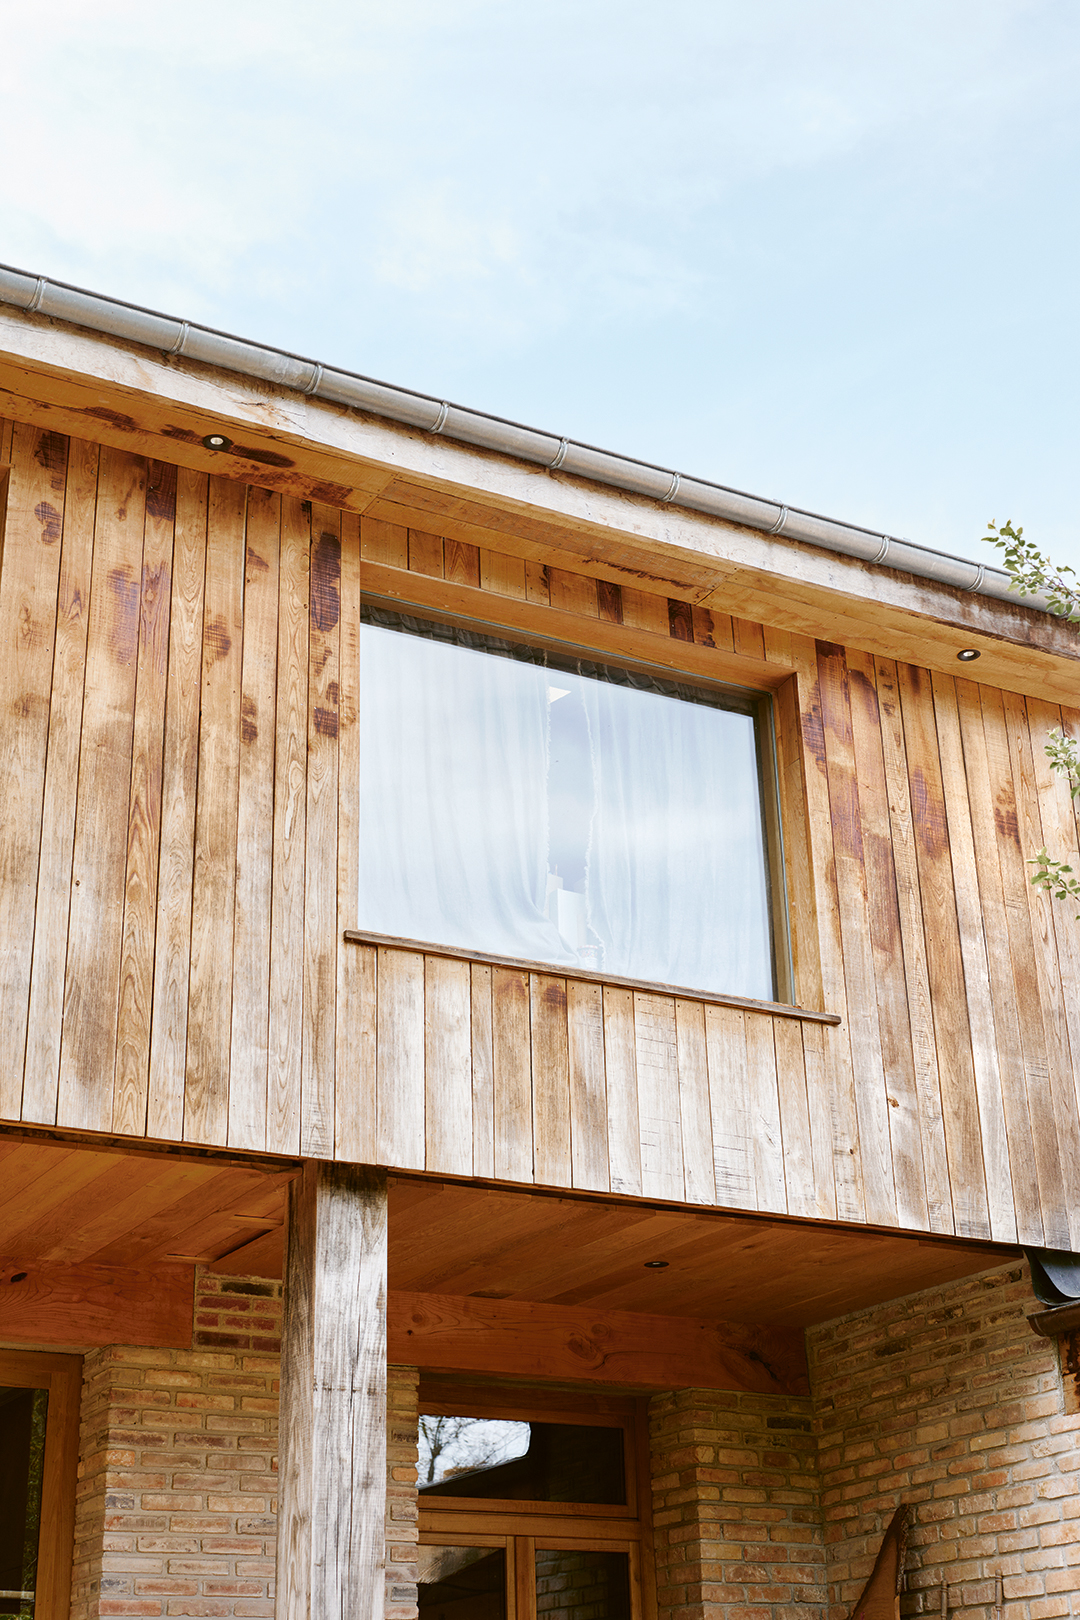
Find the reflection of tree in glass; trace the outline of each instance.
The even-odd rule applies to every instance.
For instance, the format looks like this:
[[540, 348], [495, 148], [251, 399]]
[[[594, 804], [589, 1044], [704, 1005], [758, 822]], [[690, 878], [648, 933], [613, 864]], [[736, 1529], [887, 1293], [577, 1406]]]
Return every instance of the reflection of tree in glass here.
[[419, 1419], [418, 1483], [422, 1487], [456, 1475], [484, 1470], [526, 1455], [529, 1446], [530, 1425], [525, 1422], [456, 1416], [421, 1415]]

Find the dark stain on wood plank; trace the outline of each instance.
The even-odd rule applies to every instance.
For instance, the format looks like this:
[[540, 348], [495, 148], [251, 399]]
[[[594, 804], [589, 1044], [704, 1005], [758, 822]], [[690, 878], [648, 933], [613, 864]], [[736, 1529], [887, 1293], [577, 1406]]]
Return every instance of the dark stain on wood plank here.
[[34, 455], [34, 459], [54, 476], [54, 487], [62, 487], [66, 476], [68, 449], [68, 438], [51, 430], [40, 433]]
[[276, 468], [287, 469], [294, 467], [295, 461], [278, 453], [256, 447], [240, 445], [234, 443], [229, 452], [232, 456]]
[[42, 525], [41, 540], [42, 544], [49, 545], [55, 544], [60, 540], [62, 525], [62, 516], [52, 504], [47, 501], [40, 501], [34, 508], [34, 515]]
[[565, 1009], [567, 1004], [566, 986], [564, 981], [550, 981], [544, 985], [541, 995], [542, 1001], [547, 1005], [560, 1010]]
[[168, 522], [175, 522], [177, 479], [177, 467], [172, 464], [154, 460], [148, 463], [146, 506], [148, 516]]
[[249, 577], [254, 574], [265, 573], [269, 571], [269, 564], [248, 545], [246, 549], [246, 567]]
[[1020, 839], [1016, 806], [1011, 792], [1003, 791], [999, 795], [994, 808], [994, 818], [999, 837], [1020, 847]]
[[162, 436], [190, 445], [201, 445], [202, 441], [199, 435], [192, 430], [174, 425], [166, 425], [160, 430]]
[[232, 643], [226, 623], [219, 617], [206, 623], [204, 630], [204, 646], [209, 649], [217, 660], [227, 657], [231, 649]]
[[107, 637], [109, 647], [118, 664], [128, 664], [133, 660], [137, 649], [138, 627], [140, 612], [140, 585], [131, 577], [129, 565], [111, 569], [108, 575], [108, 585], [112, 601], [111, 619]]
[[598, 589], [598, 607], [599, 617], [601, 621], [621, 624], [623, 620], [623, 596], [621, 584], [601, 579], [597, 581]]
[[86, 407], [84, 413], [88, 416], [106, 423], [119, 430], [127, 432], [139, 432], [139, 425], [133, 418], [126, 414], [104, 406], [95, 407]]
[[352, 487], [327, 481], [317, 481], [307, 485], [310, 493], [309, 500], [306, 504], [310, 505], [310, 500], [333, 506], [342, 507], [347, 506], [354, 493]]
[[936, 857], [948, 853], [949, 844], [945, 820], [944, 804], [933, 783], [928, 780], [920, 766], [914, 766], [911, 772], [912, 807], [913, 819], [920, 841], [929, 855]]
[[254, 699], [248, 696], [242, 698], [241, 709], [241, 739], [242, 743], [249, 745], [254, 743], [258, 738], [256, 705]]
[[340, 593], [341, 549], [339, 537], [330, 531], [322, 531], [313, 547], [311, 573], [310, 612], [313, 627], [322, 632], [328, 632], [337, 625], [340, 614]]
[[669, 633], [672, 637], [681, 641], [694, 642], [694, 634], [692, 604], [683, 600], [668, 598]]

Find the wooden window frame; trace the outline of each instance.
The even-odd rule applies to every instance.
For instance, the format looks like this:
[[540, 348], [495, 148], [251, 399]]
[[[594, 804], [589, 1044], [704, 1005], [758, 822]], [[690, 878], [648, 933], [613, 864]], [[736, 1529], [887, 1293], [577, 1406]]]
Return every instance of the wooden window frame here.
[[421, 1377], [418, 1408], [422, 1414], [460, 1415], [623, 1428], [627, 1504], [527, 1502], [492, 1498], [419, 1498], [418, 1517], [421, 1544], [502, 1547], [507, 1553], [507, 1620], [528, 1620], [532, 1613], [535, 1549], [627, 1552], [629, 1560], [632, 1615], [638, 1620], [655, 1620], [656, 1606], [652, 1537], [647, 1398], [535, 1387], [469, 1383]]
[[[516, 622], [501, 622], [494, 602], [491, 617], [477, 617], [437, 605], [437, 593], [420, 590], [413, 596], [381, 594], [376, 586], [361, 584], [361, 604], [543, 649], [548, 648], [563, 656], [579, 656], [612, 666], [731, 695], [751, 703], [754, 713], [763, 822], [771, 949], [776, 1001], [755, 1003], [718, 992], [705, 993], [707, 998], [740, 1004], [785, 1007], [797, 1004], [795, 966], [785, 854], [784, 782], [780, 758], [784, 717], [777, 690], [791, 680], [794, 672], [777, 666], [767, 684], [749, 684], [728, 672], [706, 672], [686, 661], [650, 659], [647, 641], [652, 632], [631, 632], [634, 644], [628, 648], [612, 630], [624, 631], [601, 621], [576, 623], [572, 640], [553, 632], [542, 621], [555, 610], [514, 601]], [[463, 949], [454, 953], [462, 958], [496, 960], [482, 952]], [[674, 987], [675, 993], [693, 998], [703, 993], [689, 987]], [[599, 982], [617, 982], [613, 977], [591, 972], [586, 976]], [[346, 937], [365, 938], [364, 930], [348, 930]], [[540, 970], [558, 973], [558, 965], [536, 965]], [[521, 624], [521, 608], [528, 609], [528, 623]], [[429, 588], [443, 582], [425, 580]]]
[[38, 1565], [35, 1593], [34, 1620], [67, 1620], [70, 1608], [75, 1516], [75, 1491], [78, 1465], [82, 1356], [0, 1348], [0, 1387], [46, 1389], [48, 1393]]

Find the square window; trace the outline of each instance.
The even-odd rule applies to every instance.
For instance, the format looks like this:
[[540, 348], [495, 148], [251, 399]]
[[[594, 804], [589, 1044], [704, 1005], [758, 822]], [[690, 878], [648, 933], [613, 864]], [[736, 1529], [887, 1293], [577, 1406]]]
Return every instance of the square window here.
[[360, 930], [595, 974], [767, 1000], [778, 994], [765, 811], [771, 785], [768, 699], [688, 682], [366, 605], [361, 630]]

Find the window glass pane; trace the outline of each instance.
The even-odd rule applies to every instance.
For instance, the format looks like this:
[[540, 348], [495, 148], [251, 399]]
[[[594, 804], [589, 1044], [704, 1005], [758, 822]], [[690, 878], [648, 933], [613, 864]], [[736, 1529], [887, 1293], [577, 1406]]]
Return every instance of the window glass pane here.
[[701, 689], [368, 608], [361, 634], [361, 797], [359, 926], [377, 932], [605, 973], [770, 999], [774, 986], [757, 722], [751, 705]]
[[556, 1620], [630, 1620], [630, 1600], [628, 1555], [623, 1553], [537, 1549], [535, 1555], [537, 1620], [550, 1616]]
[[463, 1417], [420, 1417], [420, 1494], [513, 1500], [621, 1504], [626, 1502], [622, 1428], [546, 1423], [500, 1422]]
[[470, 1547], [438, 1547], [421, 1545], [418, 1550], [418, 1608], [422, 1620], [505, 1620], [506, 1610], [505, 1550]]
[[37, 1571], [48, 1391], [1, 1387], [0, 1392], [0, 1614], [32, 1616]]

